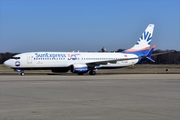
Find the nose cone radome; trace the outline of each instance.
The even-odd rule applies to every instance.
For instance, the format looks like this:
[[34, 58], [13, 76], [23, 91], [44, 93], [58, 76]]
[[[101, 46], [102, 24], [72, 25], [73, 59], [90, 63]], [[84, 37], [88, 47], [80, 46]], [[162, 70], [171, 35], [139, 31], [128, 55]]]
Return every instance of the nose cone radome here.
[[6, 60], [3, 64], [6, 66], [10, 67], [11, 65], [11, 61], [10, 60]]

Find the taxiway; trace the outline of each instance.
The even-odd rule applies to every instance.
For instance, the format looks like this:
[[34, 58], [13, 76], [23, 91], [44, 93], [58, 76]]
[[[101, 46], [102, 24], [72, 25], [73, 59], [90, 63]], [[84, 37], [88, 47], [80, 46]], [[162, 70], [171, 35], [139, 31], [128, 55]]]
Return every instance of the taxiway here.
[[128, 120], [151, 120], [155, 119], [160, 120], [180, 120], [180, 74], [122, 74], [120, 75], [99, 75], [95, 76], [59, 75], [28, 75], [24, 76], [12, 75], [0, 75], [0, 120], [121, 120], [119, 119]]

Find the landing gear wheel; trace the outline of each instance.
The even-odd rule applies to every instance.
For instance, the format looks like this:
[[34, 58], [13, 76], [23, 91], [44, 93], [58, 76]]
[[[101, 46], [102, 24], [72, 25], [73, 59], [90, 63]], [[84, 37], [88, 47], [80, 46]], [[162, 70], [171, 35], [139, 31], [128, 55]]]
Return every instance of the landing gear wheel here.
[[19, 74], [22, 76], [24, 76], [25, 75], [23, 71], [22, 73]]
[[93, 71], [93, 70], [89, 72], [89, 75], [96, 75], [96, 71]]

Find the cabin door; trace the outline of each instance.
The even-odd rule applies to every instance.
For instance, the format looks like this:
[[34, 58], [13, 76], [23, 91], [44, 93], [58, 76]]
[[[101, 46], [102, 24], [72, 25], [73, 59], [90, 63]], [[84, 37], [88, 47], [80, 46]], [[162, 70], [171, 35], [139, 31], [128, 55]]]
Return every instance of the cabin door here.
[[27, 62], [28, 64], [32, 64], [32, 57], [29, 53], [27, 56]]

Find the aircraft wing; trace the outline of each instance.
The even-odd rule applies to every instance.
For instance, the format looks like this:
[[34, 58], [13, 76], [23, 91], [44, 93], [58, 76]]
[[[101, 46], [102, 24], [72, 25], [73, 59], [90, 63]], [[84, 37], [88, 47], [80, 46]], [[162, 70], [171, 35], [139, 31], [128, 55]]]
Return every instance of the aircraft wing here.
[[135, 57], [131, 58], [126, 58], [118, 59], [110, 60], [106, 60], [102, 61], [104, 60], [100, 61], [93, 62], [85, 63], [91, 66], [91, 65], [95, 66], [94, 65], [96, 66], [101, 65], [107, 65], [109, 63], [117, 63], [117, 61], [122, 61], [129, 60], [138, 59], [138, 57]]

